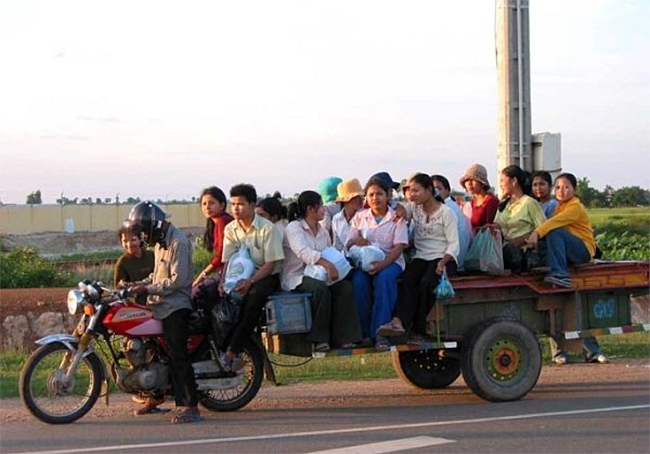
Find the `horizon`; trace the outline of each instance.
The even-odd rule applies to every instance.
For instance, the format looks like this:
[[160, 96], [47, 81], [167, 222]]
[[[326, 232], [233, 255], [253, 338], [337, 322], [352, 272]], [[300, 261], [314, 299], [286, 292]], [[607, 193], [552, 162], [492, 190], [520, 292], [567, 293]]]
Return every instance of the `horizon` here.
[[[226, 190], [241, 181], [253, 184], [261, 195], [279, 191], [285, 197], [316, 187], [327, 176], [365, 180], [374, 173], [387, 170], [396, 182], [417, 171], [446, 175], [455, 191], [466, 168], [477, 161], [487, 167], [491, 186], [496, 187], [497, 90], [494, 45], [494, 3], [477, 0], [455, 4], [420, 1], [405, 4], [383, 1], [333, 1], [323, 4], [286, 0], [274, 2], [137, 2], [118, 1], [89, 3], [77, 0], [8, 0], [0, 4], [0, 53], [7, 69], [0, 77], [0, 200], [5, 204], [25, 204], [28, 194], [40, 189], [44, 205], [61, 197], [125, 198], [190, 200], [210, 185]], [[650, 187], [650, 62], [648, 58], [650, 2], [603, 0], [530, 0], [531, 101], [533, 133], [550, 132], [562, 134], [562, 170], [590, 180], [592, 188]]]

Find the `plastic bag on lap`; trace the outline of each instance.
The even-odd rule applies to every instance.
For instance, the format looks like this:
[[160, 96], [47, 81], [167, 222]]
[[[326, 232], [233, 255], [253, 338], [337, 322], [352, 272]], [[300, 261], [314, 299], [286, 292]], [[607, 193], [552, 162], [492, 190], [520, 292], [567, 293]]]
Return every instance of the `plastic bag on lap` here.
[[230, 294], [240, 280], [250, 278], [255, 272], [255, 266], [251, 258], [247, 247], [242, 247], [229, 258], [225, 274], [223, 287], [226, 293]]
[[360, 268], [367, 272], [372, 268], [372, 264], [375, 262], [381, 261], [385, 259], [385, 253], [379, 248], [373, 245], [365, 246], [355, 246], [357, 245], [351, 247], [348, 254], [351, 259], [357, 268]]

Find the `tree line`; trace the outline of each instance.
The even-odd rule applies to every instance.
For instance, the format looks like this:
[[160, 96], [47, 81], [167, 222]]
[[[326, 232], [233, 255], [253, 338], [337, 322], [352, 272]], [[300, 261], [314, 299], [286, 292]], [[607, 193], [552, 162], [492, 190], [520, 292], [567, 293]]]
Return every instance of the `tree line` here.
[[[577, 183], [576, 194], [585, 206], [591, 208], [650, 206], [650, 191], [637, 186], [625, 187], [615, 189], [609, 185], [605, 186], [604, 190], [600, 191], [592, 187], [588, 178], [581, 178]], [[141, 201], [140, 197], [129, 197], [121, 201], [119, 197], [102, 199], [98, 197], [70, 198], [64, 196], [56, 199], [56, 203], [62, 205], [101, 205], [120, 204], [133, 205]], [[42, 204], [42, 195], [39, 189], [27, 195], [26, 204], [31, 205]], [[198, 197], [193, 197], [189, 200], [179, 200], [175, 199], [163, 201], [158, 198], [155, 202], [161, 204], [189, 204], [198, 202]], [[454, 195], [462, 195], [460, 192]]]

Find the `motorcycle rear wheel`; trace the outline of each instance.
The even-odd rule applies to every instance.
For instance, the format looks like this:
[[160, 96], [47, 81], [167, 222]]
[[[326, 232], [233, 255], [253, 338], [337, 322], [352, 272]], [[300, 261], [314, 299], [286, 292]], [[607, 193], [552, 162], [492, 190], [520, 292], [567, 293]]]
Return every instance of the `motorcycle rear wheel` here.
[[199, 401], [207, 410], [220, 412], [229, 411], [235, 411], [247, 405], [256, 395], [260, 389], [264, 374], [263, 365], [263, 353], [259, 344], [250, 339], [244, 344], [243, 349], [239, 357], [244, 361], [244, 369], [239, 373], [243, 373], [243, 381], [241, 385], [229, 389], [221, 390], [199, 391]]
[[22, 401], [29, 411], [38, 419], [49, 424], [65, 424], [73, 422], [85, 415], [95, 404], [100, 394], [103, 372], [101, 361], [94, 352], [81, 359], [70, 382], [65, 379], [67, 368], [65, 364], [70, 362], [73, 353], [62, 343], [57, 342], [44, 345], [33, 352], [22, 369], [19, 384], [19, 390]]

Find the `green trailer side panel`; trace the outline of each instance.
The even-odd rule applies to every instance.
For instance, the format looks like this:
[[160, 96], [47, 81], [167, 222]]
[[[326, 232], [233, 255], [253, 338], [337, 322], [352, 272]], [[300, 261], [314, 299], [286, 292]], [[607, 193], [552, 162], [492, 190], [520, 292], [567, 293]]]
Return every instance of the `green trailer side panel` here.
[[611, 292], [594, 292], [583, 295], [582, 304], [582, 312], [584, 328], [587, 329], [601, 328], [626, 325], [630, 324], [631, 316], [630, 318], [629, 295], [627, 292]]
[[441, 326], [441, 334], [445, 334], [455, 339], [471, 335], [470, 330], [480, 322], [497, 317], [508, 317], [520, 321], [536, 333], [543, 333], [547, 326], [547, 313], [535, 309], [535, 299], [521, 299], [520, 300], [502, 301], [480, 302], [465, 304], [450, 304], [445, 306], [445, 316]]

